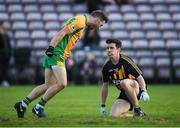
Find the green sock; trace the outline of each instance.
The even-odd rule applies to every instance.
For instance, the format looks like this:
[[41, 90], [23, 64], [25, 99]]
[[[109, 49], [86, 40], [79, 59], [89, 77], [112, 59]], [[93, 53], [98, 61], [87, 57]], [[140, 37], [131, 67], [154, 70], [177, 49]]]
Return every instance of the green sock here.
[[27, 96], [23, 101], [27, 106], [31, 103], [31, 101]]
[[46, 106], [44, 105], [48, 102], [46, 101], [45, 101], [42, 97], [41, 99], [38, 103], [43, 106]]
[[31, 100], [27, 97], [21, 101], [21, 103], [23, 107], [27, 108], [31, 101]]

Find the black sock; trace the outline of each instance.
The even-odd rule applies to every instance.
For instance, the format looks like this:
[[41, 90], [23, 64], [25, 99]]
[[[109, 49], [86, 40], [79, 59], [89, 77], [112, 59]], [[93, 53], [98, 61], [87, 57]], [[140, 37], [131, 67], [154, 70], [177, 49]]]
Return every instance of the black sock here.
[[135, 107], [134, 110], [136, 112], [142, 109], [139, 107]]

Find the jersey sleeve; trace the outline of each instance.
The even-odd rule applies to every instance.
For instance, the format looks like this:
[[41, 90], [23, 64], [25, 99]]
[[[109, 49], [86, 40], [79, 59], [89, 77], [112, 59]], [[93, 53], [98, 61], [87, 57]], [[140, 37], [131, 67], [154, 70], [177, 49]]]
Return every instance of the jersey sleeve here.
[[71, 32], [69, 33], [73, 33], [75, 31], [84, 27], [84, 25], [83, 21], [75, 18], [71, 18], [73, 19], [70, 19], [69, 23], [67, 24], [68, 30]]
[[104, 82], [108, 82], [109, 81], [108, 72], [105, 66], [104, 66], [102, 70], [102, 81]]
[[142, 72], [139, 68], [134, 62], [131, 58], [127, 57], [124, 57], [125, 61], [125, 65], [127, 65], [126, 68], [126, 69], [128, 72], [128, 74], [130, 74], [134, 76], [136, 79], [140, 74], [141, 76]]

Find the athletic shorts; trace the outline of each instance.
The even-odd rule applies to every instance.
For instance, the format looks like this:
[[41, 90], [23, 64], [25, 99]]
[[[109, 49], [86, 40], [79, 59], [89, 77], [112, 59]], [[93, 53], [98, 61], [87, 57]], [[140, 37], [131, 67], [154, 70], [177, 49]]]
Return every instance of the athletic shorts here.
[[50, 68], [51, 66], [55, 66], [55, 65], [63, 67], [61, 66], [65, 66], [65, 59], [63, 57], [56, 55], [52, 55], [54, 56], [50, 57], [46, 55], [44, 55], [43, 62], [43, 67], [46, 68]]
[[[132, 111], [133, 108], [133, 105], [130, 103], [130, 101], [126, 95], [125, 92], [122, 88], [119, 97], [117, 99], [123, 99], [127, 101], [130, 103], [130, 109], [129, 110]], [[139, 91], [139, 94], [137, 95], [137, 99], [140, 100], [140, 94], [141, 94], [141, 91]], [[140, 90], [140, 89], [139, 90]]]

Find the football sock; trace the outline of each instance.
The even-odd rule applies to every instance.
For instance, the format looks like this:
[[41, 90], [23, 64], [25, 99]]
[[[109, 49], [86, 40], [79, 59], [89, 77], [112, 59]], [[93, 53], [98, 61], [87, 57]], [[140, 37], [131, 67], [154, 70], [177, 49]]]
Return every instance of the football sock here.
[[23, 101], [22, 99], [22, 103], [21, 101], [23, 107], [27, 108], [27, 107], [31, 101], [27, 96]]
[[135, 108], [134, 107], [134, 111], [136, 112], [142, 109], [139, 107]]
[[42, 97], [41, 99], [38, 103], [39, 105], [44, 106], [45, 106], [45, 105], [47, 101], [45, 101]]

